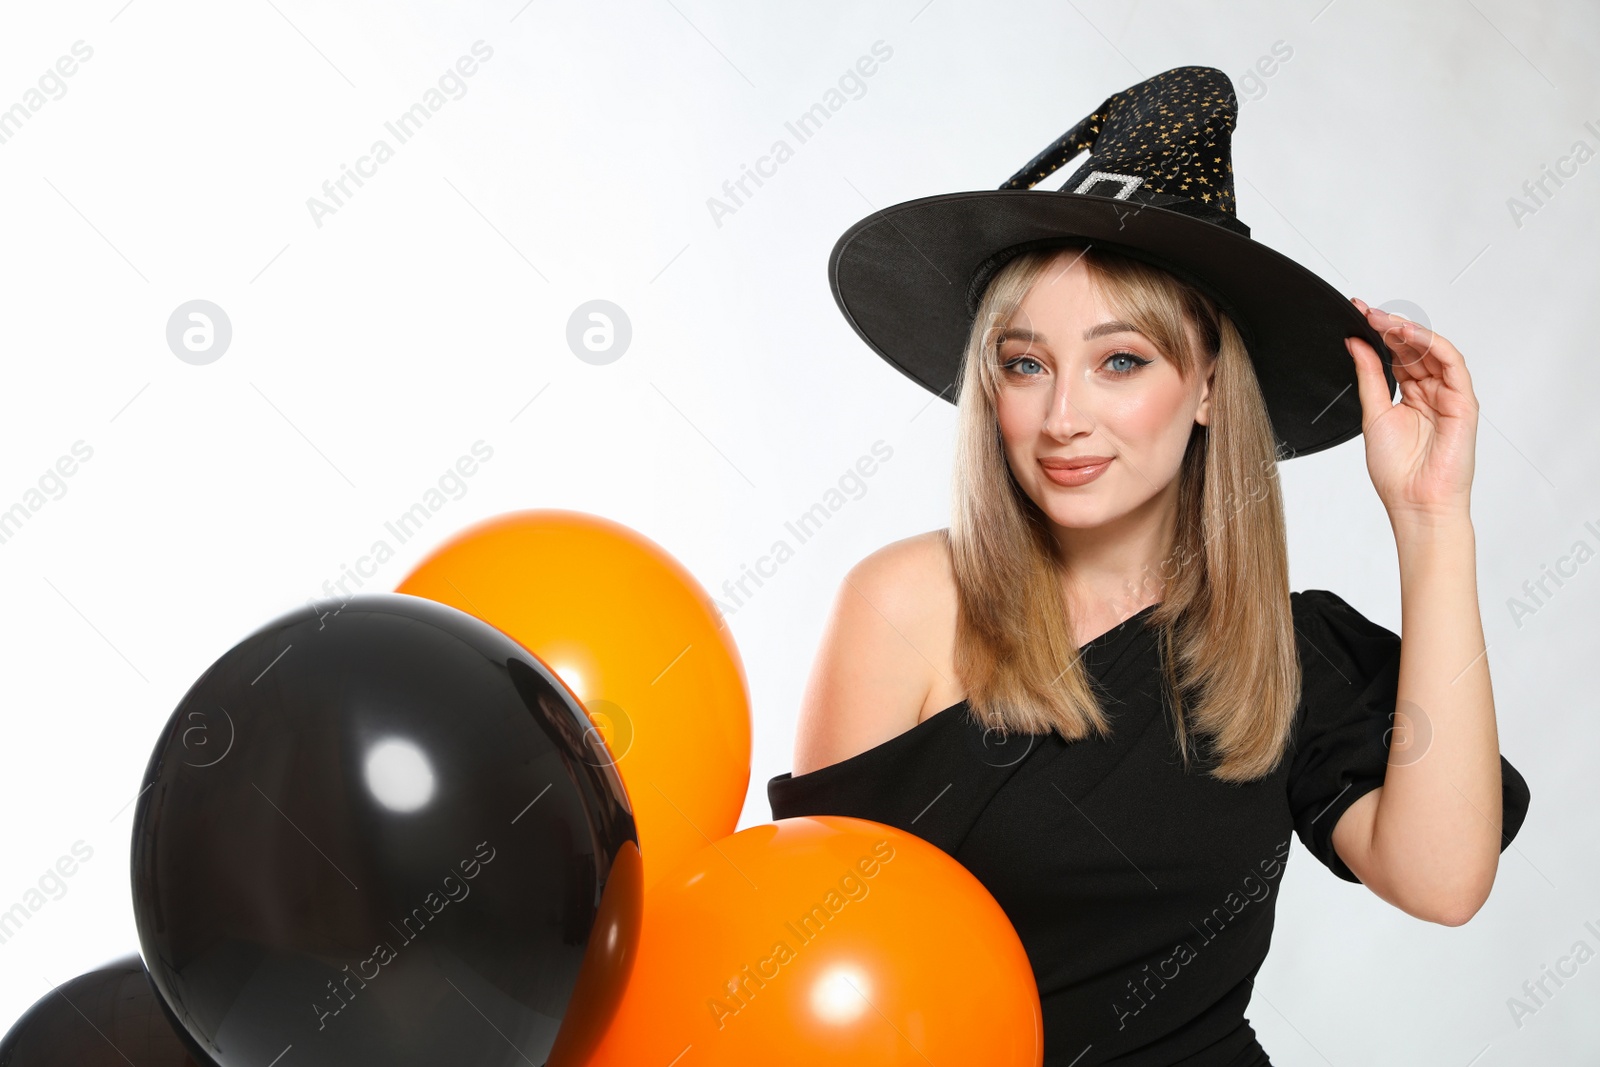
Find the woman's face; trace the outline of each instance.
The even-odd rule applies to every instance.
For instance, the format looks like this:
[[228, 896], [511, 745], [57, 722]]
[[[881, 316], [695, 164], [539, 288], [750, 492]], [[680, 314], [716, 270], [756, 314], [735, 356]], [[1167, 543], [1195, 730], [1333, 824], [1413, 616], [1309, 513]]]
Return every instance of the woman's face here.
[[1004, 448], [1014, 476], [1031, 499], [1060, 527], [1083, 529], [1148, 514], [1154, 521], [1176, 498], [1176, 478], [1194, 425], [1209, 422], [1209, 371], [1183, 379], [1176, 364], [1104, 306], [1076, 249], [1062, 253], [1039, 277], [1006, 330], [999, 349], [997, 413]]

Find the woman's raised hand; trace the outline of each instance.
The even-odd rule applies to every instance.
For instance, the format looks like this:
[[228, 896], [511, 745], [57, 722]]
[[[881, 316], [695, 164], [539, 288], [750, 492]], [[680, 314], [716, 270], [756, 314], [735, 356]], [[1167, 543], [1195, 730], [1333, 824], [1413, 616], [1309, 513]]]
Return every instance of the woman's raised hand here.
[[1478, 406], [1463, 356], [1448, 340], [1424, 326], [1352, 298], [1392, 352], [1392, 370], [1401, 392], [1400, 403], [1391, 403], [1379, 356], [1365, 340], [1347, 336], [1345, 344], [1356, 364], [1367, 464], [1374, 485], [1393, 522], [1416, 520], [1426, 523], [1466, 517], [1473, 470]]

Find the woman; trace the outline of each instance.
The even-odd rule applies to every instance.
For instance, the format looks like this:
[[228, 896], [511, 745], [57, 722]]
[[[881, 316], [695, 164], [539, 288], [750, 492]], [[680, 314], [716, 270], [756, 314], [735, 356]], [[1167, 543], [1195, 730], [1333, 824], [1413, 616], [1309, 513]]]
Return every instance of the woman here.
[[[950, 317], [916, 303], [947, 298], [938, 285], [902, 284], [911, 260], [884, 264], [892, 240], [868, 241], [855, 268], [886, 273], [853, 276], [848, 242], [882, 219], [946, 280], [968, 281], [952, 526], [875, 551], [845, 576], [803, 701], [794, 772], [768, 782], [774, 818], [841, 813], [893, 824], [941, 845], [982, 881], [1010, 916], [1033, 965], [1044, 1013], [1047, 1064], [1268, 1064], [1244, 1015], [1269, 939], [1291, 832], [1330, 870], [1424, 921], [1464, 924], [1489, 896], [1500, 852], [1519, 828], [1530, 797], [1521, 776], [1500, 756], [1476, 594], [1469, 502], [1476, 405], [1461, 355], [1443, 337], [1354, 300], [1367, 323], [1353, 329], [1330, 311], [1326, 293], [1297, 275], [1272, 294], [1286, 307], [1262, 309], [1260, 264], [1278, 255], [1238, 236], [1241, 228], [1175, 205], [1170, 189], [1225, 183], [1233, 92], [1220, 71], [1180, 67], [1110, 99], [1091, 118], [1100, 128], [1087, 172], [1120, 183], [1108, 206], [1088, 191], [931, 199], [857, 225], [834, 252], [835, 290], [852, 322], [885, 357], [932, 390], [943, 371], [911, 361], [940, 338], [894, 339]], [[1364, 431], [1369, 472], [1392, 521], [1399, 557], [1405, 642], [1326, 590], [1291, 594], [1276, 462], [1288, 447], [1327, 448]], [[1329, 326], [1357, 335], [1343, 344], [1359, 397], [1356, 418], [1303, 386], [1336, 378], [1326, 359]], [[1216, 160], [1198, 171], [1152, 160], [1198, 109], [1190, 157]], [[1082, 123], [1008, 182], [1032, 184], [1082, 140]], [[1287, 356], [1286, 314], [1315, 355]], [[1107, 132], [1149, 130], [1151, 114], [1173, 124], [1108, 145]], [[1391, 408], [1388, 374], [1398, 380], [1403, 402]]]

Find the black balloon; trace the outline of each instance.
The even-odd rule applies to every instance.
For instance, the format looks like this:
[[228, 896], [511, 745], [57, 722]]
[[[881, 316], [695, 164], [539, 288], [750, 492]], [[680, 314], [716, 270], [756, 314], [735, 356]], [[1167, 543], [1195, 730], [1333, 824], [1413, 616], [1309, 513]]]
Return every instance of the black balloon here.
[[[575, 700], [539, 660], [498, 630], [449, 606], [403, 594], [370, 594], [281, 616], [232, 648], [194, 684], [171, 717], [151, 758], [135, 814], [132, 865], [134, 907], [140, 942], [155, 985], [182, 1026], [221, 1067], [542, 1064], [555, 1041], [609, 880], [613, 899], [637, 900], [637, 835], [623, 785]], [[636, 926], [607, 929], [607, 942], [636, 937]]]
[[61, 984], [33, 1005], [0, 1041], [0, 1067], [149, 1067], [197, 1067], [197, 1063], [167, 1017], [138, 955], [131, 954]]

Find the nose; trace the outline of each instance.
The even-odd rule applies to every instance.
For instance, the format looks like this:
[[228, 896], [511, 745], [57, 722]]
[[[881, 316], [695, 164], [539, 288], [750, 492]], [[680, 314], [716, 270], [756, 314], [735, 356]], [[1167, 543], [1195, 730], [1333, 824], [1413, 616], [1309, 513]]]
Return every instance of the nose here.
[[1070, 374], [1062, 374], [1057, 378], [1047, 414], [1042, 427], [1043, 433], [1060, 440], [1091, 431], [1095, 428], [1095, 421], [1083, 404], [1086, 394], [1070, 385]]

